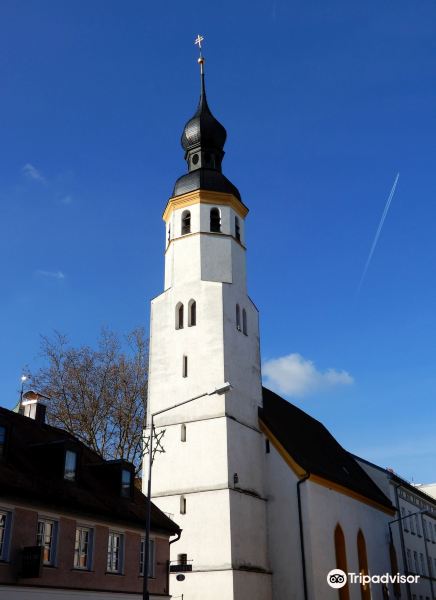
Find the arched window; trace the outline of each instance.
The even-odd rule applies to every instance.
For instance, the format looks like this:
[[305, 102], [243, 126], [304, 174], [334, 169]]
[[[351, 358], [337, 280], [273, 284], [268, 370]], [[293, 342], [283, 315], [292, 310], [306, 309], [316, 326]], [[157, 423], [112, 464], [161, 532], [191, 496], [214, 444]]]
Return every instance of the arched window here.
[[182, 235], [189, 234], [191, 231], [191, 215], [190, 211], [186, 210], [182, 212], [182, 224], [181, 231]]
[[247, 310], [243, 309], [242, 314], [242, 329], [244, 334], [247, 335], [247, 316], [246, 311]]
[[182, 423], [184, 424], [181, 424], [181, 442], [186, 442], [186, 424]]
[[182, 329], [184, 326], [184, 308], [183, 304], [179, 302], [176, 306], [175, 313], [175, 328], [178, 329]]
[[235, 218], [235, 236], [238, 241], [242, 240], [241, 239], [240, 232], [240, 224], [239, 219], [236, 215]]
[[191, 299], [188, 305], [188, 326], [195, 326], [196, 324], [196, 301]]
[[[359, 561], [359, 573], [362, 575], [368, 575], [368, 564], [366, 548], [366, 544], [364, 536], [361, 530], [359, 530], [357, 537], [358, 563]], [[369, 585], [368, 583], [360, 583], [361, 593], [361, 600], [371, 600], [371, 595]]]
[[212, 208], [210, 211], [210, 231], [213, 232], [220, 232], [221, 230], [221, 219], [220, 212], [218, 208]]
[[180, 514], [186, 514], [186, 499], [183, 495], [181, 496], [180, 497]]
[[240, 311], [240, 307], [238, 303], [236, 306], [236, 327], [238, 331], [241, 331], [241, 324]]
[[[338, 524], [335, 529], [334, 534], [335, 551], [336, 559], [336, 567], [342, 570], [346, 573], [348, 573], [346, 554], [346, 550], [345, 539], [341, 526]], [[349, 600], [349, 588], [348, 583], [343, 587], [338, 589], [339, 597], [340, 600]]]

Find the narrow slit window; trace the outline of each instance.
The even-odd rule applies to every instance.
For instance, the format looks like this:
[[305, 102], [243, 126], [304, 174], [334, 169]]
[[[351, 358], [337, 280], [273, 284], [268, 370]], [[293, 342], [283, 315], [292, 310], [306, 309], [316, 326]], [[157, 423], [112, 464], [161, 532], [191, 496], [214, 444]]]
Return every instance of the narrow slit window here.
[[192, 299], [189, 303], [189, 313], [188, 326], [192, 327], [196, 325], [196, 301]]
[[213, 232], [221, 232], [221, 219], [220, 212], [218, 208], [212, 208], [210, 212], [210, 231]]
[[184, 378], [188, 377], [188, 358], [185, 354], [183, 357], [182, 371], [182, 375]]
[[175, 313], [175, 328], [178, 329], [183, 329], [184, 325], [184, 307], [182, 303], [178, 303], [176, 306]]
[[247, 316], [246, 311], [247, 310], [243, 309], [242, 314], [242, 322], [243, 332], [246, 336], [247, 334]]
[[168, 227], [168, 235], [167, 239], [168, 243], [170, 242], [171, 238], [171, 224], [169, 224]]
[[265, 451], [268, 455], [270, 452], [270, 441], [267, 437], [267, 439], [265, 439]]
[[182, 424], [181, 427], [181, 442], [186, 442], [186, 424]]
[[180, 514], [186, 514], [186, 500], [185, 496], [181, 496], [180, 499]]
[[182, 235], [190, 234], [191, 230], [191, 215], [190, 211], [184, 211], [182, 214]]
[[241, 331], [241, 322], [240, 311], [240, 307], [238, 303], [236, 306], [236, 327], [238, 331]]
[[240, 224], [239, 219], [236, 215], [235, 217], [235, 236], [238, 241], [241, 241], [240, 230]]

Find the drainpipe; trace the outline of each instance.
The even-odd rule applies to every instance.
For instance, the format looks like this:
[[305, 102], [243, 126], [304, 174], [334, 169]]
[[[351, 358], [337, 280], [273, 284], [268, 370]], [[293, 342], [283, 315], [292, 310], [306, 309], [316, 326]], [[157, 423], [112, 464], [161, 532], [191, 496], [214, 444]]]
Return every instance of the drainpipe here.
[[304, 600], [308, 600], [308, 591], [307, 580], [306, 565], [305, 552], [304, 539], [303, 520], [302, 513], [301, 494], [300, 485], [304, 482], [310, 477], [310, 473], [307, 471], [303, 478], [300, 479], [297, 484], [298, 511], [299, 521], [300, 545], [302, 562], [303, 580]]
[[[399, 531], [403, 562], [403, 566], [404, 570], [407, 575], [409, 574], [409, 568], [406, 555], [402, 520], [398, 494], [398, 488], [401, 487], [401, 483], [394, 486], [395, 499], [397, 511], [400, 518], [398, 522]], [[407, 596], [408, 600], [412, 600], [411, 590], [410, 583], [406, 581], [406, 586]], [[390, 535], [392, 539], [392, 532], [389, 524]]]

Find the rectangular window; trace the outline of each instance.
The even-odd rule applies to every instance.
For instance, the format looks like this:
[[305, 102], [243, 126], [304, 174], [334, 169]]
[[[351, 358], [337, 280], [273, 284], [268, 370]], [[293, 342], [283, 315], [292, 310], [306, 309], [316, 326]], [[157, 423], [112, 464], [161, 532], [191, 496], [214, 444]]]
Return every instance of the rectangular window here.
[[[149, 539], [149, 561], [148, 578], [155, 578], [155, 540]], [[142, 538], [140, 544], [140, 575], [144, 575], [145, 548], [145, 540], [146, 539]]]
[[420, 553], [420, 555], [421, 575], [425, 576], [426, 574], [425, 566], [424, 557], [423, 553]]
[[122, 566], [123, 554], [123, 536], [121, 533], [110, 531], [108, 538], [108, 545], [107, 568], [107, 572], [117, 573], [121, 573], [123, 565]]
[[121, 496], [123, 497], [130, 498], [131, 496], [131, 491], [132, 475], [130, 471], [126, 469], [122, 469], [121, 474]]
[[418, 555], [416, 551], [413, 552], [414, 559], [415, 573], [419, 574], [419, 566], [418, 559]]
[[413, 572], [413, 566], [412, 561], [411, 550], [409, 549], [407, 549], [407, 567], [409, 572]]
[[181, 440], [182, 442], [186, 442], [186, 424], [182, 424], [181, 427]]
[[74, 568], [81, 569], [89, 570], [91, 567], [92, 545], [92, 530], [89, 528], [80, 526], [76, 528], [75, 546], [74, 555]]
[[406, 511], [404, 507], [401, 507], [401, 512], [403, 527], [405, 531], [408, 531], [408, 520], [406, 516]]
[[421, 536], [421, 530], [419, 516], [418, 514], [415, 514], [415, 519], [416, 529], [418, 536]]
[[56, 547], [57, 523], [52, 520], [45, 520], [38, 520], [37, 531], [37, 545], [43, 547], [43, 565], [54, 565], [55, 561]]
[[0, 459], [5, 453], [6, 433], [6, 429], [5, 427], [0, 425]]
[[412, 534], [415, 534], [415, 529], [413, 517], [412, 516], [411, 517], [412, 513], [411, 511], [408, 511], [409, 517], [409, 521], [410, 529]]
[[188, 375], [188, 358], [185, 354], [183, 357], [183, 360], [182, 375], [185, 379]]
[[184, 496], [180, 496], [180, 514], [186, 514], [186, 499]]
[[75, 481], [76, 477], [77, 459], [77, 453], [68, 449], [65, 454], [64, 479], [70, 481]]
[[0, 510], [0, 561], [5, 561], [8, 557], [8, 550], [10, 535], [11, 517], [11, 513], [6, 511]]

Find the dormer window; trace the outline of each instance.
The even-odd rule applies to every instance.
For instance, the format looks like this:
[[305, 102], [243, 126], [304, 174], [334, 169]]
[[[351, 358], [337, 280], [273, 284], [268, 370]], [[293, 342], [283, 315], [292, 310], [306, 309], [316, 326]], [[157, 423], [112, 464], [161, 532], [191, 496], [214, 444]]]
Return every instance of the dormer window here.
[[76, 481], [77, 461], [77, 452], [70, 450], [66, 450], [65, 455], [64, 479], [70, 481]]
[[125, 498], [130, 498], [131, 496], [132, 474], [128, 469], [122, 469], [121, 474], [121, 496]]
[[0, 425], [0, 458], [4, 456], [5, 452], [6, 438], [6, 429], [5, 427]]

